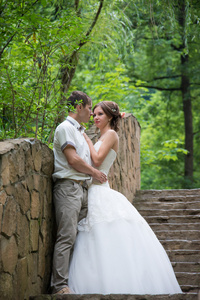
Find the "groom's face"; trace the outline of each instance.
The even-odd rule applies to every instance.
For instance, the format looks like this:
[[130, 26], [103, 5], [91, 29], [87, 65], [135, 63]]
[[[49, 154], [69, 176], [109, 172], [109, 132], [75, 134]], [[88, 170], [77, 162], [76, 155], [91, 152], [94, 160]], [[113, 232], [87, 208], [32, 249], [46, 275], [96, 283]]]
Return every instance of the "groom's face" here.
[[89, 102], [84, 108], [82, 104], [81, 105], [80, 114], [81, 122], [86, 123], [88, 122], [92, 114], [92, 102]]

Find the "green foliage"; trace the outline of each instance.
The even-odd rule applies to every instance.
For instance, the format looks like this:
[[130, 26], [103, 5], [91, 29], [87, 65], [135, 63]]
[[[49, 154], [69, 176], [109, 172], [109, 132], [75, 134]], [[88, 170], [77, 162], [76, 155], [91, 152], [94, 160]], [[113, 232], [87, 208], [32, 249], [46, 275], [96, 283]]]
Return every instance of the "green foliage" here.
[[67, 59], [76, 50], [80, 42], [86, 41], [85, 32], [91, 24], [90, 15], [94, 15], [96, 7], [95, 1], [91, 1], [84, 5], [80, 6], [80, 12], [76, 11], [75, 7], [67, 1], [57, 1], [51, 2], [43, 0], [39, 1], [30, 1], [26, 2], [22, 1], [13, 2], [13, 1], [1, 1], [1, 27], [2, 33], [0, 39], [1, 59], [0, 63], [1, 71], [0, 96], [1, 97], [0, 112], [0, 135], [1, 139], [12, 138], [23, 136], [32, 136], [40, 138], [44, 142], [50, 142], [59, 117], [67, 111], [65, 104], [62, 104], [63, 92], [63, 88], [61, 80], [62, 76], [62, 70], [67, 67], [69, 70], [73, 65], [73, 60], [70, 64]]
[[[199, 101], [200, 89], [199, 83], [200, 71], [199, 65], [200, 53], [199, 41], [200, 37], [199, 21], [200, 9], [198, 1], [185, 1], [186, 18], [183, 31], [178, 21], [177, 16], [181, 17], [181, 1], [175, 0], [167, 2], [163, 0], [149, 1], [145, 0], [141, 1], [105, 0], [102, 12], [95, 27], [90, 35], [86, 34], [91, 27], [100, 2], [95, 0], [79, 1], [79, 7], [75, 7], [75, 2], [64, 0], [49, 1], [45, 0], [33, 1], [20, 1], [2, 0], [0, 6], [1, 33], [0, 38], [0, 65], [1, 71], [0, 94], [0, 139], [20, 137], [36, 137], [51, 146], [53, 133], [59, 119], [68, 109], [63, 101], [63, 70], [76, 68], [76, 72], [69, 88], [68, 95], [73, 90], [81, 90], [87, 93], [93, 100], [93, 105], [102, 100], [110, 100], [115, 101], [119, 104], [121, 111], [133, 112], [141, 126], [141, 183], [143, 189], [183, 188], [199, 187], [200, 137]], [[184, 146], [185, 134], [182, 96], [180, 91], [182, 67], [181, 59], [184, 55], [189, 57], [184, 71], [190, 80], [190, 91], [193, 109], [194, 145], [194, 177], [193, 181], [184, 178], [184, 160], [187, 153]], [[80, 49], [80, 43], [85, 44]]]
[[[198, 150], [200, 145], [200, 130], [198, 112], [198, 102], [199, 88], [198, 79], [200, 74], [197, 61], [199, 61], [199, 34], [198, 17], [199, 7], [195, 12], [194, 5], [188, 1], [185, 31], [186, 48], [182, 48], [183, 35], [176, 17], [179, 7], [175, 0], [170, 5], [164, 1], [141, 1], [118, 1], [113, 8], [112, 20], [108, 20], [106, 24], [101, 24], [102, 42], [94, 41], [88, 52], [82, 53], [80, 62], [74, 79], [71, 88], [81, 87], [91, 96], [95, 103], [104, 99], [116, 101], [122, 109], [133, 113], [141, 124], [141, 183], [143, 189], [156, 188], [160, 189], [175, 188], [190, 188], [199, 186], [199, 167], [200, 155]], [[184, 147], [185, 137], [184, 119], [182, 97], [180, 89], [181, 81], [181, 55], [190, 53], [190, 59], [187, 71], [190, 78], [193, 109], [194, 139], [194, 180], [184, 179], [184, 162], [187, 151]]]
[[[85, 91], [88, 91], [88, 93], [93, 100], [93, 104], [95, 104], [101, 100], [113, 101], [117, 102], [122, 110], [127, 110], [127, 103], [121, 100], [127, 97], [130, 93], [134, 94], [138, 93], [134, 85], [132, 85], [128, 82], [130, 81], [129, 77], [125, 75], [125, 69], [123, 65], [119, 61], [113, 69], [112, 60], [109, 66], [107, 59], [103, 61], [105, 58], [102, 52], [97, 61], [95, 67], [94, 65], [88, 66], [91, 67], [81, 71], [76, 72], [78, 73], [73, 82], [71, 88], [72, 90], [80, 88]], [[101, 68], [97, 67], [98, 63]], [[106, 66], [102, 66], [105, 62]]]

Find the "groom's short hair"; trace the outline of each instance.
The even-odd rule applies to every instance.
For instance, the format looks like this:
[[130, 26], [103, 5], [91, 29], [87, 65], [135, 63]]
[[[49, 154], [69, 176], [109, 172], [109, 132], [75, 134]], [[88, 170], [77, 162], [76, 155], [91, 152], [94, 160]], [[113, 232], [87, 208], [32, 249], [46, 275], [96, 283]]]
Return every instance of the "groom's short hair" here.
[[92, 103], [92, 99], [85, 93], [81, 91], [73, 91], [67, 100], [68, 110], [69, 111], [73, 110], [77, 105], [82, 104], [84, 108], [87, 104], [88, 104]]

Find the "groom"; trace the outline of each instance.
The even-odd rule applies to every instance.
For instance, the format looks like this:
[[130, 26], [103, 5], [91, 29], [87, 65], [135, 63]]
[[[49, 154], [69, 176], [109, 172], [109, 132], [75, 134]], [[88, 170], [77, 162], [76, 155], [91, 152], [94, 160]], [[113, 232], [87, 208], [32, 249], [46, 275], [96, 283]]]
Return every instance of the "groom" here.
[[73, 91], [67, 101], [69, 112], [67, 119], [58, 126], [55, 130], [53, 151], [54, 153], [54, 168], [53, 179], [54, 183], [53, 194], [57, 227], [57, 237], [54, 250], [52, 276], [51, 281], [52, 293], [61, 294], [67, 294], [71, 293], [68, 286], [68, 281], [69, 261], [73, 246], [76, 238], [78, 222], [86, 216], [87, 212], [87, 205], [88, 187], [91, 183], [92, 177], [102, 183], [107, 181], [106, 175], [91, 166], [91, 161], [89, 147], [83, 136], [84, 129], [81, 125], [82, 122], [87, 124], [92, 114], [92, 102], [91, 98], [81, 91]]

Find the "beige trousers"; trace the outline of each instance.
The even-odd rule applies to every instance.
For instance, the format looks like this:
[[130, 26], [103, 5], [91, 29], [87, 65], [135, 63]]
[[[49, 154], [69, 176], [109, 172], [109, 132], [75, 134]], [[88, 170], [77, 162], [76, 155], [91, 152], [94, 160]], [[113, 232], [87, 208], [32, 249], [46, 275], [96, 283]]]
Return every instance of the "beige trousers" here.
[[76, 237], [77, 233], [77, 223], [87, 215], [88, 201], [88, 193], [87, 189], [83, 187], [79, 184], [69, 179], [61, 180], [57, 180], [55, 184], [54, 183], [53, 196], [57, 228], [57, 236], [55, 246], [54, 248], [53, 263], [51, 282], [52, 293], [56, 293], [67, 285], [68, 285], [68, 274], [70, 257]]

